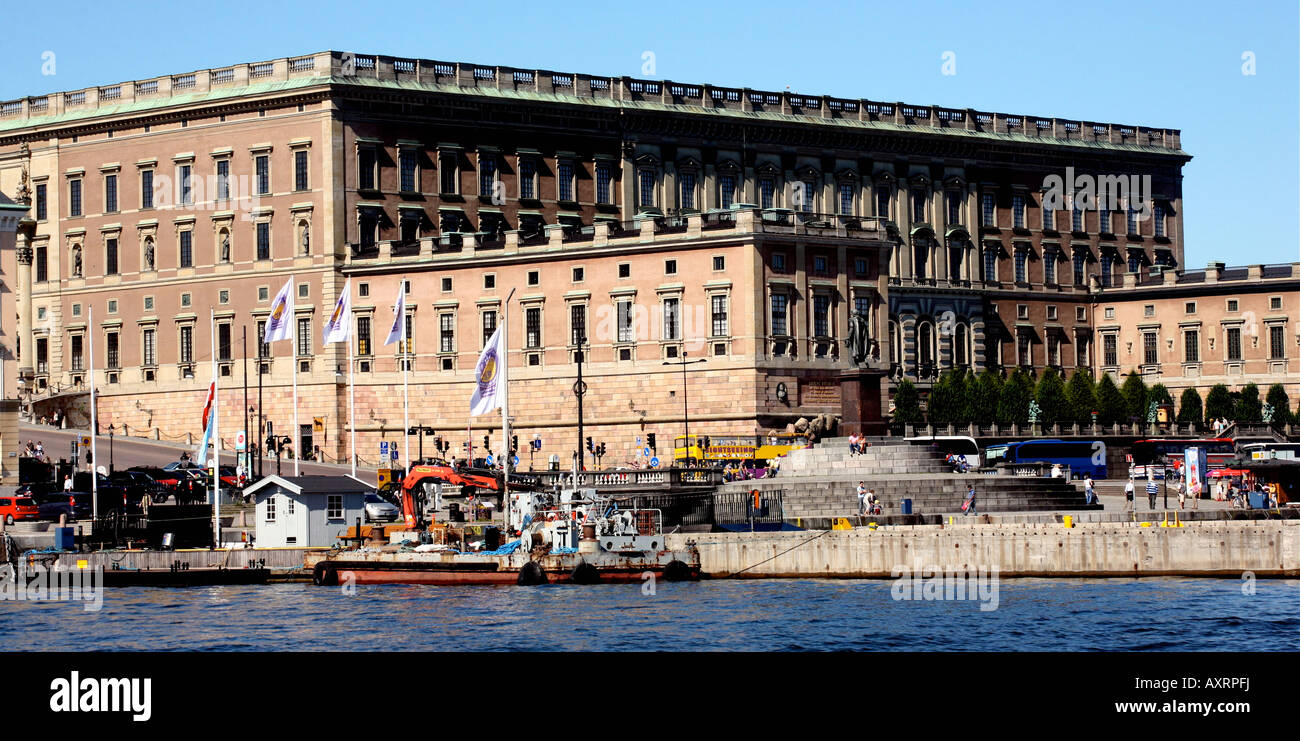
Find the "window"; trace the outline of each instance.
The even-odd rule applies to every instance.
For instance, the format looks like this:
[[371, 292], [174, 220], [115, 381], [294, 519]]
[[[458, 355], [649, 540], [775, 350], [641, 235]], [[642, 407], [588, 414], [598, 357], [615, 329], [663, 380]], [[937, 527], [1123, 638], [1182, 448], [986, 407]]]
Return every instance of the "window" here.
[[1072, 212], [1072, 230], [1075, 232], [1083, 232], [1084, 230], [1083, 213], [1080, 206], [1076, 203], [1073, 207]]
[[228, 323], [221, 323], [217, 325], [217, 360], [222, 361], [230, 361], [232, 358], [232, 326]]
[[1115, 311], [1114, 307], [1104, 307], [1104, 315], [1105, 319], [1109, 320], [1113, 320], [1115, 316]]
[[961, 214], [961, 206], [962, 196], [960, 192], [956, 191], [947, 191], [948, 221], [949, 225], [962, 223]]
[[229, 290], [220, 290], [218, 295], [219, 303], [224, 305], [229, 303], [230, 295]]
[[1191, 329], [1184, 331], [1183, 335], [1185, 352], [1185, 362], [1190, 363], [1194, 363], [1199, 362], [1199, 330]]
[[1281, 310], [1283, 308], [1283, 304], [1282, 297], [1278, 296], [1274, 296], [1269, 298], [1269, 304], [1270, 310], [1275, 311]]
[[665, 298], [663, 302], [663, 340], [677, 340], [681, 338], [680, 331], [680, 299], [676, 298]]
[[48, 212], [48, 206], [47, 185], [43, 183], [35, 185], [35, 200], [36, 220], [43, 221], [47, 220]]
[[1031, 338], [1027, 332], [1020, 332], [1018, 335], [1018, 364], [1024, 367], [1031, 367], [1033, 364]]
[[265, 286], [259, 286], [257, 290], [258, 302], [264, 302], [269, 299], [269, 287]]
[[537, 171], [537, 165], [534, 160], [527, 158], [521, 158], [519, 165], [520, 191], [520, 199], [536, 199]]
[[1044, 251], [1043, 265], [1044, 279], [1044, 283], [1048, 285], [1056, 285], [1056, 274], [1057, 252], [1056, 248], [1046, 248]]
[[1285, 340], [1284, 335], [1285, 327], [1279, 324], [1269, 325], [1269, 337], [1270, 359], [1278, 360], [1285, 358]]
[[[401, 341], [396, 349], [400, 354], [410, 355], [414, 353], [414, 349], [413, 345], [415, 336], [414, 317], [413, 313], [407, 312], [403, 318], [404, 324], [405, 339]], [[409, 371], [410, 360], [407, 360], [404, 364]]]
[[1143, 307], [1143, 317], [1155, 317], [1155, 308], [1154, 304], [1145, 304]]
[[991, 193], [985, 193], [982, 197], [982, 225], [989, 227], [995, 226], [995, 195]]
[[372, 317], [368, 316], [357, 316], [357, 330], [356, 351], [358, 356], [369, 356], [373, 354], [372, 343]]
[[451, 292], [453, 289], [453, 282], [451, 277], [443, 277], [441, 280], [441, 288], [442, 292]]
[[821, 293], [813, 297], [813, 333], [815, 337], [830, 337], [829, 322], [830, 297]]
[[617, 342], [631, 342], [635, 340], [632, 315], [633, 307], [631, 300], [621, 300], [616, 302]]
[[1076, 309], [1076, 322], [1082, 322], [1086, 321], [1087, 312], [1086, 307], [1078, 306]]
[[817, 184], [813, 181], [806, 181], [802, 183], [803, 187], [803, 195], [796, 199], [800, 202], [797, 204], [803, 212], [810, 213], [813, 211], [817, 188]]
[[786, 272], [786, 255], [783, 253], [772, 253], [772, 268], [773, 272], [782, 273]]
[[358, 167], [359, 181], [358, 188], [362, 190], [373, 190], [376, 186], [376, 171], [377, 161], [376, 150], [370, 147], [360, 147], [358, 151]]
[[1029, 309], [1027, 304], [1018, 304], [1016, 308], [1016, 313], [1017, 319], [1021, 320], [1028, 319], [1029, 315]]
[[308, 176], [308, 152], [304, 149], [300, 149], [294, 152], [295, 170], [295, 190], [299, 191], [303, 191], [307, 190], [309, 185]]
[[1128, 261], [1128, 272], [1138, 274], [1140, 271], [1143, 260], [1143, 255], [1141, 251], [1130, 251]]
[[720, 207], [724, 209], [730, 208], [734, 201], [736, 186], [736, 177], [731, 174], [724, 174], [719, 177], [719, 199]]
[[1143, 332], [1143, 341], [1144, 363], [1148, 365], [1158, 364], [1159, 360], [1158, 355], [1158, 340], [1156, 332]]
[[118, 211], [118, 203], [117, 174], [109, 174], [105, 176], [104, 186], [105, 190], [105, 213], [113, 213]]
[[36, 341], [36, 371], [39, 373], [48, 373], [48, 340], [45, 338], [38, 338]]
[[1237, 299], [1228, 299], [1227, 302], [1227, 311], [1233, 313], [1238, 312], [1239, 308], [1239, 303]]
[[221, 159], [216, 162], [216, 170], [217, 180], [216, 185], [217, 191], [216, 196], [216, 200], [221, 201], [228, 200], [230, 196], [229, 185], [229, 159]]
[[572, 282], [576, 283], [585, 281], [585, 271], [583, 267], [574, 267], [572, 270]]
[[868, 265], [868, 261], [864, 258], [858, 257], [854, 259], [854, 274], [860, 277], [865, 277], [869, 274]]
[[80, 178], [74, 178], [69, 181], [69, 217], [77, 217], [82, 215], [82, 182]]
[[854, 185], [851, 183], [841, 183], [839, 186], [839, 213], [842, 215], [852, 215], [854, 212]]
[[1101, 261], [1101, 272], [1100, 283], [1102, 287], [1110, 287], [1112, 284], [1112, 279], [1113, 267], [1115, 262], [1115, 258], [1110, 256], [1104, 256]]
[[187, 292], [181, 294], [180, 299], [180, 303], [181, 307], [186, 308], [191, 307], [192, 303], [192, 294]]
[[912, 189], [912, 201], [913, 209], [912, 220], [915, 222], [926, 222], [926, 194], [925, 189]]
[[1075, 366], [1085, 368], [1090, 365], [1090, 339], [1086, 336], [1081, 335], [1076, 338], [1075, 349], [1076, 353]]
[[575, 304], [570, 306], [571, 344], [577, 346], [585, 344], [587, 339], [585, 329], [586, 307], [582, 304]]
[[458, 156], [455, 154], [442, 154], [439, 159], [441, 174], [440, 173], [441, 188], [440, 192], [444, 194], [459, 194]]
[[789, 334], [787, 329], [788, 311], [788, 295], [781, 293], [774, 293], [771, 298], [772, 318], [772, 332], [774, 336], [784, 336]]
[[1025, 196], [1022, 194], [1014, 194], [1012, 198], [1013, 216], [1013, 227], [1019, 229], [1023, 229], [1025, 225]]
[[269, 345], [264, 341], [265, 337], [265, 332], [266, 320], [257, 320], [256, 340], [257, 350], [259, 359], [269, 357], [270, 353]]
[[265, 522], [276, 522], [277, 518], [276, 501], [278, 496], [272, 495], [266, 499], [265, 518]]
[[149, 328], [142, 331], [142, 365], [147, 366], [153, 366], [157, 364], [156, 359], [156, 329]]
[[[495, 274], [485, 274], [483, 277], [484, 290], [490, 290], [495, 289]], [[407, 281], [406, 286], [407, 286], [406, 293], [409, 293], [409, 281]]]
[[966, 324], [960, 323], [956, 327], [953, 343], [953, 361], [955, 366], [960, 367], [965, 367], [969, 365], [969, 330]]
[[638, 205], [642, 207], [655, 207], [655, 200], [656, 174], [653, 169], [641, 169], [639, 172], [639, 182]]
[[917, 350], [918, 370], [929, 369], [933, 366], [935, 357], [934, 346], [934, 326], [929, 322], [921, 322], [917, 328]]
[[496, 330], [497, 326], [497, 313], [495, 310], [483, 311], [482, 318], [482, 347], [486, 347], [488, 341]]
[[1131, 235], [1138, 235], [1137, 218], [1137, 211], [1131, 205], [1127, 210], [1127, 233]]
[[726, 295], [715, 295], [710, 298], [711, 308], [711, 337], [722, 337], [728, 335], [727, 300]]
[[121, 367], [120, 360], [120, 346], [119, 333], [115, 331], [106, 332], [106, 343], [107, 367], [111, 369], [118, 369]]
[[1017, 249], [1015, 257], [1015, 274], [1014, 278], [1016, 283], [1027, 283], [1026, 267], [1028, 252], [1024, 249]]
[[300, 283], [297, 287], [297, 292], [298, 298], [305, 299], [310, 297], [310, 285], [307, 283]]
[[70, 335], [71, 353], [71, 370], [78, 371], [84, 370], [83, 343], [83, 336], [78, 334]]
[[759, 179], [759, 187], [760, 207], [764, 209], [774, 208], [775, 184], [775, 180], [771, 177], [763, 177]]
[[262, 195], [270, 194], [269, 174], [269, 155], [262, 154], [255, 157], [255, 171], [257, 194]]
[[108, 276], [117, 274], [119, 270], [118, 261], [118, 239], [114, 237], [106, 239], [105, 246], [105, 272]]
[[118, 311], [118, 301], [115, 299], [109, 299], [107, 302], [107, 312], [110, 314], [116, 314]]
[[890, 215], [890, 195], [888, 187], [878, 187], [876, 191], [876, 216], [880, 218], [888, 219]]
[[557, 165], [557, 177], [558, 199], [562, 201], [575, 201], [575, 169], [573, 163], [569, 161], [560, 161]]
[[525, 310], [525, 346], [530, 349], [536, 349], [541, 347], [540, 336], [541, 338], [541, 309], [537, 307], [530, 307]]
[[713, 271], [721, 271], [725, 270], [725, 256], [714, 256], [712, 260], [713, 266]]
[[493, 192], [493, 184], [496, 178], [496, 167], [495, 156], [488, 154], [480, 154], [479, 159], [479, 195], [485, 197], [490, 197]]
[[311, 321], [309, 317], [299, 317], [297, 321], [297, 331], [295, 339], [297, 346], [297, 355], [300, 357], [310, 357], [312, 353], [311, 330]]
[[994, 247], [986, 247], [983, 254], [984, 260], [984, 280], [987, 282], [997, 282], [997, 270], [998, 248]]
[[1241, 330], [1239, 327], [1232, 327], [1227, 329], [1226, 336], [1227, 340], [1226, 359], [1230, 361], [1239, 361], [1242, 359]]
[[1048, 334], [1047, 339], [1047, 364], [1051, 366], [1060, 366], [1060, 338], [1055, 334]]
[[1104, 204], [1099, 207], [1099, 233], [1110, 234], [1112, 229], [1111, 222], [1110, 212]]
[[816, 275], [828, 275], [828, 260], [826, 256], [822, 255], [814, 255], [813, 260], [813, 273]]
[[145, 312], [146, 311], [154, 311], [154, 296], [145, 296], [143, 302]]
[[1080, 249], [1076, 249], [1073, 253], [1073, 271], [1074, 285], [1079, 286], [1085, 285], [1085, 270], [1087, 253]]
[[141, 209], [147, 209], [153, 208], [154, 203], [153, 182], [153, 170], [147, 169], [141, 171], [140, 175], [141, 189]]
[[1162, 204], [1156, 204], [1153, 209], [1154, 229], [1154, 236], [1159, 237], [1165, 237], [1165, 210]]
[[630, 263], [621, 263], [617, 265], [618, 273], [618, 277], [621, 279], [630, 278]]
[[34, 248], [35, 278], [36, 282], [43, 282], [48, 280], [48, 247], [44, 244], [40, 244]]
[[448, 313], [444, 313], [439, 316], [439, 351], [445, 353], [454, 352], [455, 324], [455, 319], [454, 314]]
[[1195, 314], [1197, 311], [1197, 303], [1194, 301], [1185, 302], [1185, 314]]
[[1042, 230], [1055, 230], [1055, 213], [1048, 203], [1046, 198], [1043, 199], [1042, 214]]
[[184, 230], [179, 233], [179, 267], [193, 267], [193, 251], [192, 240], [193, 234], [192, 230]]
[[258, 260], [268, 260], [271, 258], [270, 245], [270, 237], [269, 222], [258, 222], [256, 225], [256, 247]]
[[327, 497], [327, 519], [335, 520], [343, 518], [343, 498], [341, 494], [329, 494]]
[[1052, 321], [1057, 321], [1059, 316], [1058, 311], [1058, 307], [1054, 305], [1048, 305], [1046, 308], [1046, 316], [1047, 320]]
[[537, 286], [540, 282], [540, 275], [539, 271], [534, 270], [532, 271], [528, 271], [526, 281], [528, 286]]
[[612, 168], [610, 164], [605, 162], [601, 162], [596, 164], [596, 202], [602, 204], [607, 204], [612, 203], [611, 194]]

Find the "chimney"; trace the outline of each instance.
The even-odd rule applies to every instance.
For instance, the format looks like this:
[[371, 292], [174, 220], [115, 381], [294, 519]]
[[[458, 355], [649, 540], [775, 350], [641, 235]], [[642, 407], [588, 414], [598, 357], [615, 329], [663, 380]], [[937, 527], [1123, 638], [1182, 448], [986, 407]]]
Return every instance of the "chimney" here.
[[1208, 262], [1205, 273], [1205, 283], [1211, 283], [1218, 282], [1225, 267], [1225, 263], [1221, 262]]

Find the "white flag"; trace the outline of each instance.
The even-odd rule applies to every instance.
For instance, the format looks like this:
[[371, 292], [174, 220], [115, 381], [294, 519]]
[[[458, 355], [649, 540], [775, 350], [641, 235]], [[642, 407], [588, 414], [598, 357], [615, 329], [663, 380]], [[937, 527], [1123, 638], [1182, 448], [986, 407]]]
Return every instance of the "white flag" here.
[[506, 361], [505, 340], [501, 326], [498, 326], [489, 340], [478, 361], [475, 374], [476, 382], [471, 400], [471, 416], [481, 415], [501, 407], [504, 390], [501, 382], [503, 365]]
[[394, 310], [394, 318], [392, 326], [384, 344], [389, 345], [406, 339], [406, 327], [404, 306], [405, 298], [405, 279], [399, 285], [399, 295]]
[[276, 296], [271, 306], [271, 311], [266, 323], [263, 342], [267, 344], [276, 341], [294, 338], [294, 317], [293, 278], [291, 277]]
[[348, 340], [351, 321], [351, 305], [350, 278], [345, 283], [343, 291], [337, 302], [334, 310], [324, 329], [322, 344], [328, 344], [338, 342], [344, 342]]

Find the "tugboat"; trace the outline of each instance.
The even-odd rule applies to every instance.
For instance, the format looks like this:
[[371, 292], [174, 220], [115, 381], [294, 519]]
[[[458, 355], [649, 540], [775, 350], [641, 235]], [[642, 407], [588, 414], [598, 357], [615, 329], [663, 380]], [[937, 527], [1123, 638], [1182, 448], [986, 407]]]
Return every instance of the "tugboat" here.
[[420, 486], [424, 483], [417, 477], [403, 483], [403, 519], [416, 527], [387, 533], [390, 542], [370, 545], [359, 544], [345, 550], [308, 554], [305, 561], [316, 585], [359, 584], [493, 585], [512, 584], [528, 586], [552, 583], [594, 584], [642, 581], [652, 577], [672, 582], [700, 579], [699, 553], [693, 546], [679, 552], [667, 549], [659, 509], [620, 509], [615, 501], [598, 496], [595, 490], [568, 490], [558, 493], [513, 491], [507, 528], [519, 538], [491, 551], [460, 550], [471, 547], [468, 529], [437, 523], [422, 528]]

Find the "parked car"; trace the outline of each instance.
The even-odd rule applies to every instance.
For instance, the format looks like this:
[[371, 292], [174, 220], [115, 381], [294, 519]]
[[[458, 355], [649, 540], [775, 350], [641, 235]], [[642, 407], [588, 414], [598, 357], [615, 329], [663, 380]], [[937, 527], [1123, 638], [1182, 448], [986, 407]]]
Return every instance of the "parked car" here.
[[12, 524], [18, 521], [39, 519], [40, 513], [37, 503], [30, 497], [5, 496], [0, 498], [0, 516], [6, 524]]
[[176, 472], [184, 470], [202, 470], [199, 466], [191, 461], [174, 461], [163, 466], [163, 471]]
[[126, 470], [128, 471], [144, 473], [169, 490], [173, 489], [181, 482], [181, 476], [171, 471], [166, 471], [162, 468], [146, 466], [134, 466]]
[[367, 521], [385, 521], [389, 522], [396, 521], [400, 516], [399, 510], [394, 506], [380, 497], [377, 493], [369, 493], [365, 495], [364, 504]]
[[20, 485], [15, 491], [16, 496], [33, 496], [45, 494], [58, 493], [62, 491], [62, 487], [59, 482], [51, 481], [42, 481], [30, 483]]
[[109, 478], [110, 482], [125, 488], [128, 500], [139, 502], [147, 493], [153, 503], [158, 504], [165, 503], [170, 495], [169, 488], [142, 471], [127, 470], [114, 472]]
[[37, 503], [40, 519], [57, 521], [62, 515], [66, 515], [70, 521], [90, 519], [93, 517], [93, 503], [90, 497], [84, 495], [79, 498], [75, 493], [68, 493], [59, 492], [34, 494], [30, 497]]

